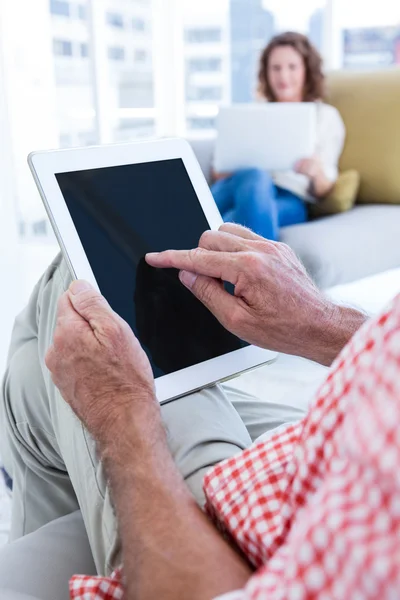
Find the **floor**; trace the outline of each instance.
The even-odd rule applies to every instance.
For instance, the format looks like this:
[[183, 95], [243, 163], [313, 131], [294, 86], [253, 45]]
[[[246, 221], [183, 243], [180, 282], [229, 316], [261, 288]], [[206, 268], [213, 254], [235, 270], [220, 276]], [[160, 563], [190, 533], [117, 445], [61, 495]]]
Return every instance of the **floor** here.
[[[7, 349], [14, 316], [19, 312], [26, 302], [34, 284], [56, 253], [57, 246], [20, 245], [11, 252], [3, 253], [0, 246], [0, 281], [7, 282], [0, 297], [0, 377], [5, 365]], [[246, 374], [234, 380], [231, 384], [253, 394], [265, 402], [272, 398], [274, 402], [283, 402], [287, 399], [306, 409], [327, 372], [326, 368], [300, 358], [281, 355], [274, 364]], [[352, 284], [335, 288], [329, 292], [332, 297], [345, 303], [362, 308], [371, 314], [378, 313], [386, 303], [400, 291], [400, 268]], [[10, 514], [10, 498], [0, 474], [0, 546], [6, 543]]]

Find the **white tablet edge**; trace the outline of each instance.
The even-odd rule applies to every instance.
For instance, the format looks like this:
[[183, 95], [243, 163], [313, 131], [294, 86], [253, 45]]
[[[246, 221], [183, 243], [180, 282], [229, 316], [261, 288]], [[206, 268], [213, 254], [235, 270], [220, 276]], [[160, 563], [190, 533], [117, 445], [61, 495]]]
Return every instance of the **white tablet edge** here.
[[[28, 156], [28, 162], [58, 240], [73, 277], [86, 280], [99, 289], [95, 278], [55, 176], [59, 173], [173, 159], [182, 159], [199, 201], [211, 229], [217, 230], [223, 222], [210, 190], [191, 147], [186, 140], [173, 138], [151, 141], [32, 153]], [[272, 361], [276, 358], [277, 353], [252, 346], [247, 347], [155, 379], [157, 396], [161, 403], [165, 402], [237, 376], [242, 373]]]

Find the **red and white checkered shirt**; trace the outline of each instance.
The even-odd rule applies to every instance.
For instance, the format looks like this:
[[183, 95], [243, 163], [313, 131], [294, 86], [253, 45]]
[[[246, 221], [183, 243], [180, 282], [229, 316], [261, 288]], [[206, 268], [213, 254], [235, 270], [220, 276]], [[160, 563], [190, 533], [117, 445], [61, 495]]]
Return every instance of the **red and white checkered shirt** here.
[[[385, 313], [365, 325], [342, 352], [334, 364], [307, 416], [298, 425], [293, 425], [212, 468], [205, 477], [206, 509], [218, 527], [229, 534], [255, 567], [255, 572], [238, 596], [244, 600], [358, 599], [400, 599], [400, 295]], [[111, 578], [73, 577], [70, 584], [71, 598], [75, 600], [114, 600], [123, 598], [120, 569]]]

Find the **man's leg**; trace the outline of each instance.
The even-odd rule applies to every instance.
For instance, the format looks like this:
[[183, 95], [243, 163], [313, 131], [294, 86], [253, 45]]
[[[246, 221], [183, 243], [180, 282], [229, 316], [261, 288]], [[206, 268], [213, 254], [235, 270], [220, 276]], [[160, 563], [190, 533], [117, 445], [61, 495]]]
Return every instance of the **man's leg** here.
[[[0, 434], [0, 439], [4, 440], [2, 454], [7, 454], [6, 465], [14, 478], [12, 540], [31, 532], [51, 520], [74, 511], [79, 506], [82, 513], [98, 573], [109, 573], [118, 562], [120, 549], [115, 517], [105, 476], [93, 442], [54, 386], [43, 359], [52, 340], [59, 296], [69, 287], [70, 277], [65, 262], [59, 258], [53, 263], [35, 289], [28, 306], [16, 321], [10, 350], [8, 366], [3, 385], [0, 407], [0, 419], [6, 435]], [[221, 388], [215, 387], [164, 405], [162, 411], [171, 450], [178, 467], [198, 502], [202, 503], [202, 477], [210, 466], [240, 451], [251, 443], [250, 437], [239, 415]]]
[[[276, 429], [288, 424], [297, 422], [305, 416], [307, 410], [302, 406], [297, 406], [294, 402], [290, 404], [269, 402], [265, 399], [258, 399], [253, 396], [235, 388], [232, 385], [224, 384], [223, 389], [232, 404], [237, 411], [249, 434], [252, 441], [253, 442], [262, 435], [269, 433], [273, 433]], [[265, 376], [268, 377], [268, 371]]]

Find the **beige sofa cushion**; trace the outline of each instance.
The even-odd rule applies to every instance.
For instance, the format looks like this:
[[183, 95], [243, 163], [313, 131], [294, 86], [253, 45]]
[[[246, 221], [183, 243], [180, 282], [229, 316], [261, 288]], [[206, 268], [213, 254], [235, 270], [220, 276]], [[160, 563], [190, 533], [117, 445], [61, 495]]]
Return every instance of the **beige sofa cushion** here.
[[400, 203], [400, 68], [386, 70], [369, 73], [339, 72], [331, 73], [328, 78], [328, 92], [327, 101], [335, 106], [341, 114], [345, 123], [347, 134], [345, 148], [340, 163], [340, 171], [355, 169], [360, 173], [361, 181], [358, 202], [369, 203]]

